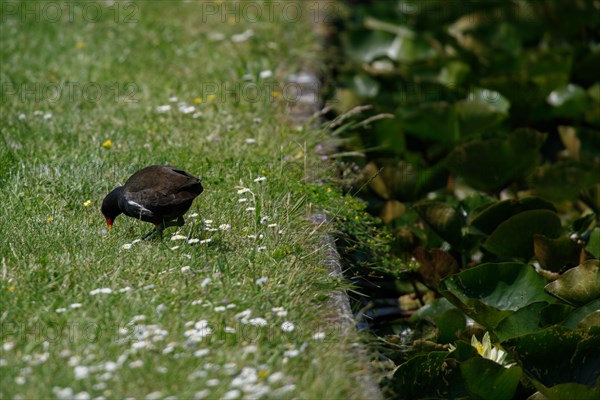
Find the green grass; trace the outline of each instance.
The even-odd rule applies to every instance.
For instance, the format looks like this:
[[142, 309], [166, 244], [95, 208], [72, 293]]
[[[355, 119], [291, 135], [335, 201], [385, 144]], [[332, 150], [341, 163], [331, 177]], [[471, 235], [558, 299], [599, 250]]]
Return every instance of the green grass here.
[[[0, 40], [2, 97], [1, 110], [0, 183], [3, 192], [0, 213], [0, 392], [2, 398], [43, 398], [87, 392], [90, 397], [114, 398], [156, 396], [220, 398], [233, 389], [243, 397], [258, 393], [275, 398], [346, 398], [360, 395], [354, 381], [362, 369], [350, 349], [357, 336], [345, 336], [331, 323], [325, 295], [340, 286], [321, 261], [322, 232], [317, 231], [307, 218], [314, 208], [305, 193], [318, 188], [304, 177], [327, 173], [312, 150], [323, 133], [292, 128], [285, 123], [285, 102], [258, 75], [262, 70], [273, 69], [275, 82], [313, 59], [316, 48], [308, 17], [298, 21], [221, 22], [219, 17], [204, 18], [200, 2], [175, 3], [171, 2], [134, 3], [117, 18], [103, 6], [104, 17], [86, 22], [76, 7], [73, 22], [18, 13], [45, 3], [9, 2], [18, 10], [3, 8]], [[171, 164], [203, 178], [204, 192], [194, 203], [179, 234], [204, 241], [191, 245], [185, 240], [170, 240], [176, 229], [167, 230], [163, 241], [136, 242], [128, 249], [122, 248], [150, 230], [152, 225], [121, 216], [109, 233], [99, 209], [103, 197], [139, 168], [154, 164]], [[261, 90], [261, 101], [225, 97], [222, 85], [241, 88], [248, 73]], [[193, 325], [203, 320], [213, 333], [194, 342]], [[172, 96], [196, 107], [195, 113], [182, 114]], [[82, 90], [98, 84], [102, 86], [100, 99], [89, 101], [93, 94]], [[231, 37], [252, 28], [253, 37], [235, 43]], [[65, 88], [58, 98], [45, 92], [49, 84]], [[266, 327], [252, 326], [251, 318], [264, 318]], [[213, 83], [220, 88], [214, 99], [206, 89]], [[286, 333], [280, 326], [288, 320], [296, 329]], [[171, 103], [172, 110], [159, 114], [157, 107]], [[93, 293], [98, 288], [110, 288], [112, 293]], [[316, 332], [325, 332], [325, 339], [313, 339]], [[106, 140], [112, 140], [111, 148], [102, 147]], [[249, 318], [238, 315], [249, 309]]]

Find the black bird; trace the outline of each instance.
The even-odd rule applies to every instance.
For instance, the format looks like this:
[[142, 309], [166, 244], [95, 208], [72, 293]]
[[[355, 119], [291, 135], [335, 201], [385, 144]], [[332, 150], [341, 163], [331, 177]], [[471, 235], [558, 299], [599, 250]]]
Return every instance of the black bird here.
[[124, 185], [116, 188], [105, 197], [102, 204], [101, 211], [105, 218], [108, 228], [112, 228], [115, 218], [122, 213], [130, 217], [153, 223], [156, 227], [142, 238], [144, 239], [156, 232], [160, 238], [164, 229], [171, 226], [182, 226], [185, 222], [183, 216], [190, 208], [194, 199], [204, 191], [199, 179], [184, 171], [168, 166], [154, 165], [142, 169], [133, 174]]

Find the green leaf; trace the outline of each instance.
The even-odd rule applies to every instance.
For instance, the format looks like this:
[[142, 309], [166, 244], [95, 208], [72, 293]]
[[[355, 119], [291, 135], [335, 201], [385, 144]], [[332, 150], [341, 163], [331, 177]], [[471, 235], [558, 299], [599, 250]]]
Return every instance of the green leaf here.
[[579, 324], [585, 325], [585, 327], [589, 327], [593, 326], [600, 327], [600, 319], [598, 319], [598, 313], [600, 310], [600, 299], [597, 299], [577, 309], [570, 314], [564, 322], [564, 326], [569, 328], [574, 329], [578, 327], [584, 327]]
[[485, 191], [495, 192], [499, 191], [515, 180], [527, 176], [532, 169], [539, 163], [539, 149], [545, 140], [545, 135], [534, 130], [520, 129], [511, 133], [506, 140], [500, 139], [478, 140], [466, 143], [454, 149], [447, 157], [446, 163], [451, 172], [464, 178], [467, 183], [477, 189]]
[[376, 59], [387, 55], [389, 49], [395, 38], [395, 35], [383, 31], [363, 30], [359, 30], [355, 31], [352, 31], [344, 35], [342, 39], [348, 55], [355, 60], [369, 63]]
[[[592, 399], [591, 394], [600, 394], [600, 388], [597, 383], [600, 376], [600, 335], [579, 330], [571, 330], [562, 326], [554, 326], [538, 332], [515, 338], [503, 343], [504, 347], [510, 351], [514, 359], [518, 361], [524, 371], [532, 380], [539, 391], [549, 398], [573, 398], [580, 399], [587, 398]], [[572, 391], [569, 396], [563, 397], [568, 386]], [[559, 387], [560, 383], [569, 385], [563, 388]], [[557, 397], [557, 393], [564, 393], [562, 397]]]
[[586, 251], [593, 255], [596, 259], [600, 259], [600, 227], [595, 227], [591, 233], [590, 236], [589, 240], [585, 248]]
[[581, 247], [574, 241], [567, 237], [563, 237], [554, 239], [541, 235], [533, 234], [534, 246], [534, 253], [542, 268], [555, 272], [559, 272], [565, 268], [570, 266], [574, 266], [578, 264]]
[[546, 302], [536, 302], [521, 308], [501, 321], [496, 327], [494, 331], [499, 341], [503, 342], [509, 339], [538, 331], [549, 326], [563, 321], [572, 308], [568, 306], [559, 304], [549, 304]]
[[444, 203], [426, 200], [418, 203], [413, 206], [416, 211], [426, 224], [433, 230], [443, 239], [449, 243], [454, 247], [460, 247], [462, 236], [462, 217], [454, 207]]
[[593, 300], [600, 298], [600, 260], [588, 260], [580, 265], [567, 271], [558, 279], [546, 285], [545, 289], [558, 298], [574, 305], [583, 305]]
[[553, 115], [557, 117], [575, 117], [584, 113], [587, 107], [587, 98], [585, 90], [579, 86], [572, 84], [567, 84], [567, 85], [550, 93], [547, 98], [547, 102], [553, 107]]
[[531, 184], [535, 193], [542, 197], [555, 202], [576, 200], [579, 195], [582, 191], [591, 187], [600, 181], [600, 168], [594, 168], [588, 164], [566, 161], [545, 165], [538, 169], [532, 177]]
[[489, 329], [496, 327], [498, 323], [516, 311], [532, 303], [539, 302], [555, 303], [554, 299], [543, 290], [546, 280], [535, 272], [533, 268], [525, 264], [517, 263], [488, 263], [471, 268], [444, 279], [439, 286], [439, 292], [473, 319]]
[[509, 400], [513, 398], [518, 384], [522, 374], [521, 368], [514, 366], [507, 368], [490, 360], [483, 358], [477, 357], [466, 361], [460, 364], [460, 369], [467, 388], [471, 394], [477, 398], [488, 400]]
[[437, 57], [437, 53], [434, 47], [426, 40], [421, 36], [419, 36], [412, 38], [405, 35], [398, 35], [390, 46], [387, 54], [391, 59], [401, 63], [409, 63], [427, 60]]
[[397, 110], [397, 116], [399, 121], [401, 121], [404, 131], [408, 134], [418, 138], [438, 142], [444, 144], [449, 144], [454, 143], [459, 139], [458, 122], [456, 112], [454, 107], [449, 102], [436, 102], [432, 103], [425, 103], [408, 109], [404, 108]]
[[468, 220], [470, 225], [475, 227], [487, 235], [491, 234], [500, 224], [515, 215], [524, 211], [544, 209], [556, 212], [556, 208], [549, 202], [536, 197], [525, 197], [521, 199], [509, 199], [491, 204], [486, 207], [476, 210], [470, 215]]
[[483, 244], [484, 248], [494, 254], [499, 256], [528, 259], [534, 254], [533, 235], [537, 234], [552, 238], [558, 237], [561, 232], [561, 221], [557, 214], [548, 210], [532, 210], [520, 213], [508, 219], [497, 227]]
[[501, 123], [508, 116], [505, 112], [500, 112], [492, 106], [483, 102], [467, 101], [463, 100], [455, 103], [455, 107], [457, 112], [459, 125], [460, 134], [461, 138], [466, 138], [479, 135], [492, 129]]
[[464, 397], [468, 394], [463, 384], [457, 360], [445, 358], [449, 356], [449, 353], [444, 351], [440, 352], [433, 351], [427, 354], [414, 357], [398, 367], [395, 372], [393, 378], [393, 384], [396, 392], [401, 394], [404, 398], [411, 399], [454, 398]]

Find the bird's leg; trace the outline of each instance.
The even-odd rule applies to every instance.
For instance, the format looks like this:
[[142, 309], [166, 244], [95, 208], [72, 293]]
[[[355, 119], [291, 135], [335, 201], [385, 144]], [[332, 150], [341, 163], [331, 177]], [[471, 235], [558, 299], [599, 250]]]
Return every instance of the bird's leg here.
[[155, 225], [154, 229], [149, 232], [142, 237], [141, 239], [144, 240], [152, 236], [156, 233], [156, 235], [157, 233], [159, 238], [162, 238], [162, 232], [164, 229], [164, 224], [155, 224]]
[[177, 227], [179, 227], [184, 225], [185, 221], [183, 217], [181, 216], [179, 216], [176, 220], [172, 220], [164, 223], [165, 227], [179, 226]]

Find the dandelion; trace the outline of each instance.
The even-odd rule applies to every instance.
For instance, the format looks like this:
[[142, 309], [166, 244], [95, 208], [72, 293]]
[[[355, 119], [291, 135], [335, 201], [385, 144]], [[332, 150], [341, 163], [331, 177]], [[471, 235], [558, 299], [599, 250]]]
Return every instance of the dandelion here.
[[208, 355], [210, 352], [211, 351], [207, 348], [203, 348], [205, 349], [200, 349], [194, 352], [194, 356], [197, 357], [202, 357]]
[[279, 91], [274, 91], [273, 90], [272, 95], [275, 98], [279, 98], [281, 96], [281, 92]]
[[106, 149], [110, 149], [112, 147], [113, 143], [114, 142], [110, 139], [106, 139], [102, 144], [102, 147]]
[[200, 104], [204, 101], [201, 98], [197, 97], [195, 98], [194, 99], [194, 103], [196, 104]]
[[257, 285], [261, 286], [265, 284], [268, 280], [268, 278], [264, 276], [261, 276], [263, 277], [257, 279], [255, 282]]
[[214, 378], [206, 381], [206, 386], [211, 387], [218, 386], [220, 384], [220, 380], [218, 379]]
[[259, 77], [262, 79], [266, 79], [272, 77], [273, 75], [272, 71], [270, 70], [264, 70], [259, 73]]
[[284, 332], [291, 332], [295, 329], [295, 325], [292, 322], [286, 321], [282, 323], [280, 327]]
[[[193, 399], [196, 400], [201, 400], [207, 398], [210, 394], [210, 390], [206, 389], [204, 389], [200, 391], [194, 393]], [[201, 372], [206, 372], [204, 371], [198, 371]]]
[[295, 349], [291, 349], [284, 352], [284, 357], [293, 358], [299, 355], [299, 350]]
[[280, 317], [284, 317], [287, 316], [287, 311], [282, 307], [274, 307], [270, 310], [275, 313], [276, 313], [276, 315]]
[[99, 294], [110, 294], [112, 293], [112, 289], [110, 288], [98, 288], [93, 290], [88, 293], [92, 296]]
[[254, 35], [254, 31], [252, 29], [248, 29], [242, 33], [238, 34], [232, 36], [231, 39], [234, 43], [239, 43], [243, 42], [247, 40]]
[[80, 41], [76, 43], [75, 47], [78, 49], [83, 49], [85, 46], [86, 45], [82, 42]]
[[222, 396], [223, 400], [231, 400], [239, 398], [241, 396], [241, 392], [239, 390], [235, 389], [227, 392]]
[[210, 284], [212, 280], [210, 279], [212, 278], [206, 278], [201, 282], [200, 286], [204, 288], [205, 287], [209, 284]]
[[268, 322], [263, 318], [257, 317], [258, 318], [253, 318], [249, 320], [249, 324], [253, 326], [262, 327], [267, 326]]
[[53, 217], [52, 216], [48, 216], [50, 217], [47, 217], [47, 222], [49, 223], [53, 221]]
[[207, 101], [212, 101], [216, 99], [217, 97], [217, 95], [215, 94], [209, 94], [207, 97]]
[[79, 366], [79, 365], [74, 368], [74, 376], [76, 380], [86, 379], [89, 375], [90, 370], [89, 367], [85, 366]]
[[264, 176], [260, 176], [255, 179], [254, 180], [255, 183], [262, 182], [266, 180], [267, 178]]
[[89, 200], [86, 200], [83, 204], [84, 207], [89, 207], [91, 204], [91, 200], [87, 199]]

